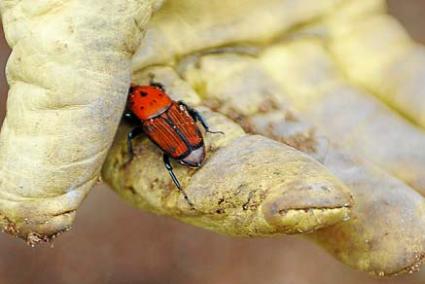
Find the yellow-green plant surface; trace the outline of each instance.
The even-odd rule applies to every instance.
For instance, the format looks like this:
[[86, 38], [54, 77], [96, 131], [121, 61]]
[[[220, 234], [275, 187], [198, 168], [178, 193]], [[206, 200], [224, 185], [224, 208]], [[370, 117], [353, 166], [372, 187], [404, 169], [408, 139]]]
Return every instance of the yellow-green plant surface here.
[[[9, 85], [8, 112], [0, 135], [0, 215], [4, 230], [25, 239], [31, 244], [50, 239], [71, 227], [78, 207], [100, 175], [119, 195], [138, 208], [170, 217], [223, 234], [242, 237], [264, 237], [285, 234], [301, 234], [314, 241], [349, 266], [379, 275], [391, 275], [417, 270], [425, 255], [425, 115], [425, 83], [421, 79], [425, 73], [425, 49], [413, 42], [399, 24], [385, 12], [383, 0], [270, 0], [212, 1], [73, 0], [15, 1], [0, 1], [2, 19], [8, 43], [13, 49], [6, 69]], [[200, 110], [214, 130], [221, 130], [225, 135], [205, 133], [207, 160], [201, 169], [189, 169], [175, 164], [175, 171], [193, 204], [189, 205], [172, 183], [162, 164], [161, 151], [144, 137], [135, 140], [136, 158], [129, 164], [125, 140], [130, 126], [120, 122], [129, 84], [146, 84], [153, 75], [174, 99], [181, 99]]]

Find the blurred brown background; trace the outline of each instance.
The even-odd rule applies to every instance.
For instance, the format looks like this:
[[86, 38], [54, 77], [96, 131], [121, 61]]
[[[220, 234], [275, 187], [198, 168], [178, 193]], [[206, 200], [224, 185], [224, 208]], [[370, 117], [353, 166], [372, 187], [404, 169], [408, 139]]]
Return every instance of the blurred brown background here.
[[[73, 229], [55, 241], [53, 246], [46, 245], [31, 249], [22, 241], [0, 233], [0, 283], [213, 283], [236, 283], [316, 284], [351, 283], [414, 284], [425, 283], [425, 272], [393, 279], [374, 279], [363, 273], [352, 270], [336, 261], [321, 249], [310, 242], [298, 237], [287, 237], [257, 240], [233, 239], [221, 236], [177, 222], [171, 219], [144, 213], [128, 206], [105, 186], [98, 186], [91, 193], [80, 209]], [[425, 0], [389, 0], [391, 13], [399, 18], [412, 35], [420, 42], [425, 43]], [[10, 51], [1, 34], [0, 46], [0, 124], [4, 116], [7, 88], [3, 70]]]

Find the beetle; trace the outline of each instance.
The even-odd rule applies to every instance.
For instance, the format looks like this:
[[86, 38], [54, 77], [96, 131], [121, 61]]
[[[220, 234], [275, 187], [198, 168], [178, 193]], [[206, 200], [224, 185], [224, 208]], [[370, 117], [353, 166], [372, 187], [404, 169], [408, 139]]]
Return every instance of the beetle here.
[[205, 158], [206, 153], [203, 136], [196, 122], [199, 121], [202, 125], [207, 133], [224, 133], [220, 131], [211, 131], [208, 126], [205, 120], [199, 112], [182, 101], [175, 101], [170, 98], [162, 84], [155, 82], [151, 79], [149, 85], [131, 85], [129, 92], [127, 103], [127, 108], [123, 116], [133, 122], [137, 123], [137, 126], [128, 133], [127, 143], [129, 158], [129, 162], [133, 159], [134, 155], [132, 140], [138, 136], [144, 134], [163, 151], [163, 162], [173, 182], [189, 204], [193, 206], [174, 173], [170, 160], [170, 157], [185, 166], [196, 168], [201, 166]]

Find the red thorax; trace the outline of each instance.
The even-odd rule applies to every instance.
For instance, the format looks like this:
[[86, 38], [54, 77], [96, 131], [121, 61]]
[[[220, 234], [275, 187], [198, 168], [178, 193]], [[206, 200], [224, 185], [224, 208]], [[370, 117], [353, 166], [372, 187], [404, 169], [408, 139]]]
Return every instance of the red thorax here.
[[169, 97], [166, 93], [159, 88], [152, 86], [135, 86], [131, 88], [129, 96], [129, 108], [140, 120], [144, 121], [157, 116], [166, 111], [171, 105], [173, 101]]

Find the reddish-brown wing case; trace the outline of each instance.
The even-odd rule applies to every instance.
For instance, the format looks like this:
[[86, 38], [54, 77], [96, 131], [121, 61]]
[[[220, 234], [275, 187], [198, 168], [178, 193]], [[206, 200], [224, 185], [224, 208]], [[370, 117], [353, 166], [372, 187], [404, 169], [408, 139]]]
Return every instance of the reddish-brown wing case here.
[[175, 102], [172, 102], [171, 106], [163, 113], [153, 118], [143, 121], [143, 125], [144, 133], [165, 152], [171, 157], [177, 160], [179, 160], [190, 154], [192, 150], [196, 149], [203, 146], [203, 139], [200, 131], [194, 120], [183, 105], [180, 105]]

